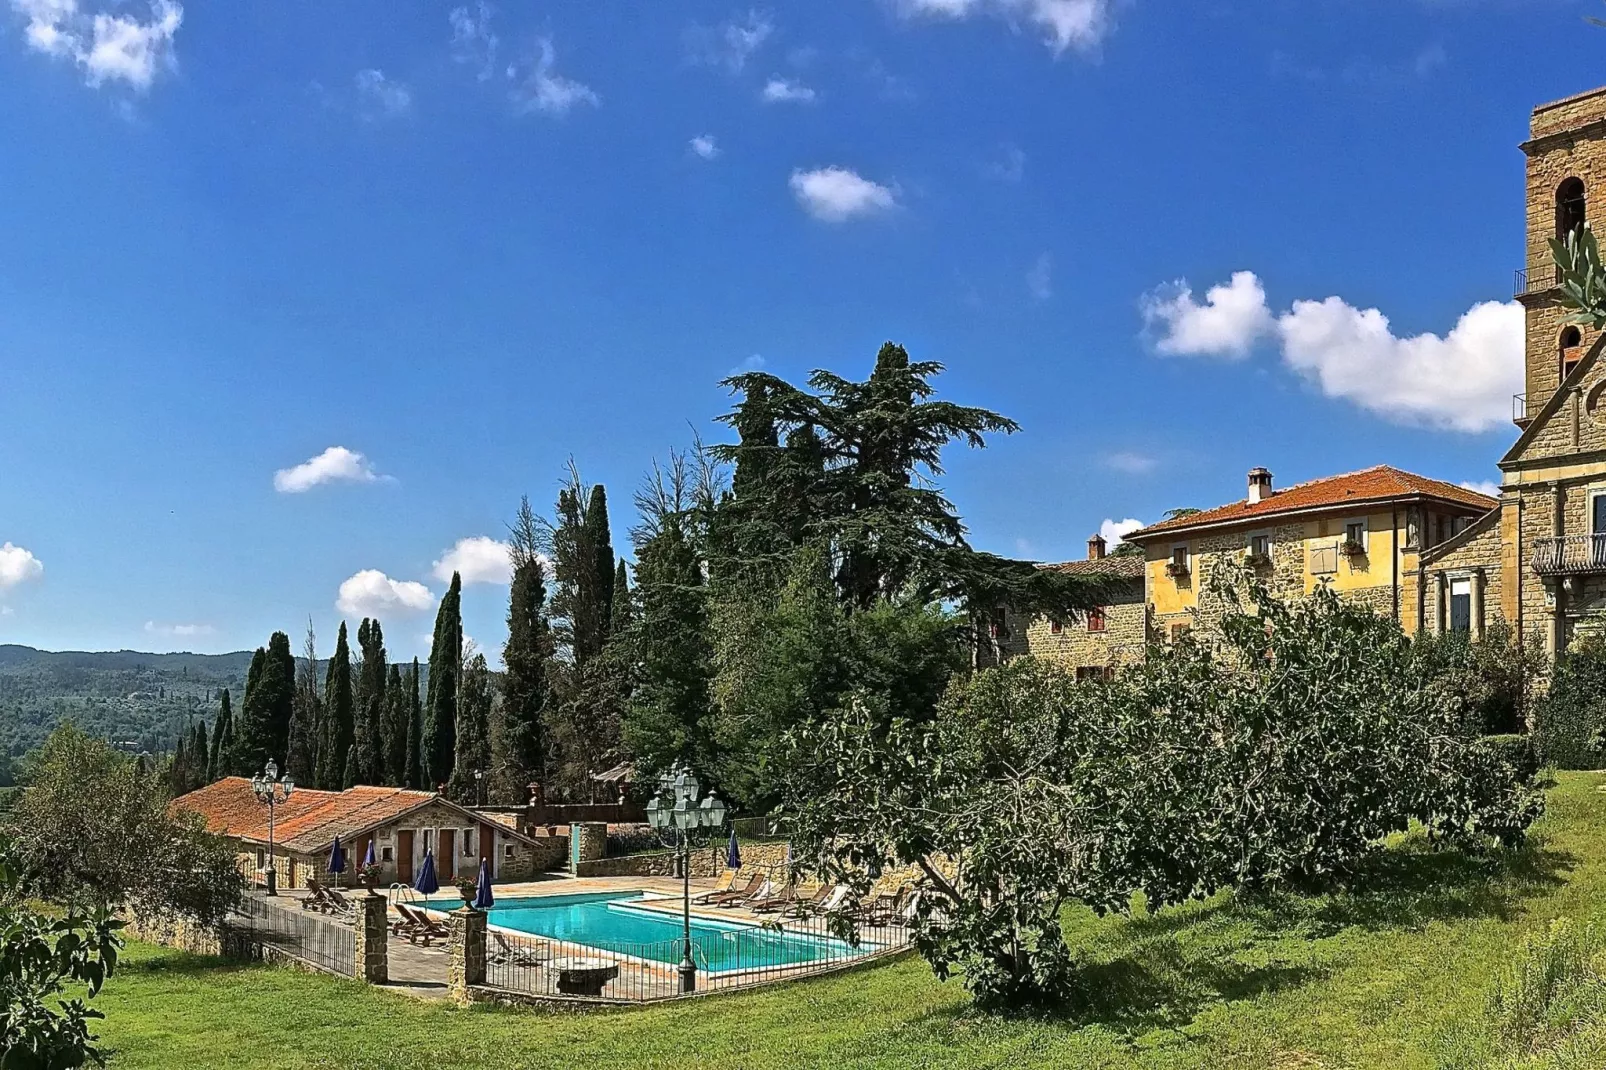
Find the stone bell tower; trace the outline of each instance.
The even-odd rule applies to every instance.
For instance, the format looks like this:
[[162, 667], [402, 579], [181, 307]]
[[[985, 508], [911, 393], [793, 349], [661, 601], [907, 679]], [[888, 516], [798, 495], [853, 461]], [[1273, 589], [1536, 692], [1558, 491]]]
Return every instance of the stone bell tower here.
[[1549, 401], [1565, 375], [1595, 341], [1595, 331], [1568, 322], [1570, 314], [1560, 305], [1549, 241], [1575, 228], [1606, 221], [1606, 91], [1606, 86], [1533, 109], [1530, 139], [1521, 146], [1527, 157], [1526, 202], [1526, 268], [1516, 274], [1516, 297], [1526, 310], [1526, 395], [1513, 412], [1517, 423], [1522, 427]]

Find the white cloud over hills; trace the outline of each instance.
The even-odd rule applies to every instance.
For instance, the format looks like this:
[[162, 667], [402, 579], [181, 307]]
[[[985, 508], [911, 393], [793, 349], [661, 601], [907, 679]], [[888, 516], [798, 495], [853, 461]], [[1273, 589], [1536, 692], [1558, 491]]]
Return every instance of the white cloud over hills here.
[[0, 590], [4, 590], [38, 578], [43, 574], [44, 568], [43, 563], [30, 551], [9, 541], [0, 544]]

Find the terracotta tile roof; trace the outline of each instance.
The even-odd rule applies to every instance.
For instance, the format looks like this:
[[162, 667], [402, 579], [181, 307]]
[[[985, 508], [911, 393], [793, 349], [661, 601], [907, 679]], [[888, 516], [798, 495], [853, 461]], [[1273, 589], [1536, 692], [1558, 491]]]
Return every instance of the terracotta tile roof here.
[[1087, 559], [1054, 564], [1044, 564], [1042, 568], [1058, 572], [1080, 575], [1103, 576], [1119, 579], [1129, 579], [1142, 580], [1145, 573], [1145, 558], [1131, 554], [1093, 559]]
[[1384, 464], [1360, 471], [1313, 480], [1274, 491], [1270, 496], [1252, 504], [1247, 499], [1158, 523], [1127, 535], [1127, 540], [1132, 541], [1207, 526], [1253, 520], [1292, 512], [1342, 507], [1357, 503], [1380, 502], [1413, 497], [1430, 498], [1481, 513], [1497, 507], [1497, 500], [1456, 485], [1407, 472]]
[[[476, 815], [432, 793], [390, 787], [358, 786], [338, 792], [296, 788], [289, 800], [275, 807], [275, 838], [278, 843], [302, 853], [318, 853], [330, 847], [336, 835], [347, 841], [357, 835], [401, 817], [419, 807], [436, 800], [461, 811], [471, 821], [487, 820], [492, 815]], [[201, 814], [209, 831], [251, 841], [268, 841], [268, 808], [257, 800], [248, 778], [229, 777], [173, 800], [172, 807]]]

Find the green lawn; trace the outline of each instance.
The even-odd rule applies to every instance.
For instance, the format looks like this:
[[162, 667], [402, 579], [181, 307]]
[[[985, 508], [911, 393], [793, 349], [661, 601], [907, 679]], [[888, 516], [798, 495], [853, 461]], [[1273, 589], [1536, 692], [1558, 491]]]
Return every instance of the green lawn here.
[[[731, 1070], [816, 1067], [1327, 1068], [1472, 1068], [1486, 1065], [1479, 1023], [1492, 976], [1523, 934], [1557, 916], [1590, 917], [1606, 901], [1606, 776], [1562, 773], [1530, 848], [1498, 862], [1431, 853], [1412, 839], [1387, 852], [1361, 888], [1348, 893], [1247, 903], [1230, 897], [1129, 921], [1071, 916], [1072, 943], [1086, 954], [1086, 998], [1060, 1020], [1006, 1021], [975, 1015], [958, 984], [939, 984], [915, 957], [829, 979], [639, 1011], [565, 1014], [427, 1004], [346, 982], [275, 969], [238, 967], [136, 945], [99, 1000], [114, 1070], [185, 1067], [342, 1068], [710, 1067]], [[1605, 1045], [1547, 1066], [1606, 1066]]]

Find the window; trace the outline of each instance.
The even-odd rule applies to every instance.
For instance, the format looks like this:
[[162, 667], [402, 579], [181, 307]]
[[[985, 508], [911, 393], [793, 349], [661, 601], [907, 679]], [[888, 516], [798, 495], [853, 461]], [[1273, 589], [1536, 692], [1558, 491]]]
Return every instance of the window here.
[[471, 828], [463, 828], [460, 840], [462, 845], [461, 850], [461, 854], [465, 857], [471, 857], [473, 854], [473, 836], [474, 830]]
[[1081, 666], [1076, 669], [1075, 677], [1078, 682], [1084, 682], [1109, 679], [1113, 675], [1111, 668], [1100, 666]]
[[1452, 538], [1459, 534], [1472, 524], [1472, 519], [1468, 517], [1460, 516], [1451, 518], [1450, 527], [1450, 534]]
[[1559, 185], [1556, 194], [1556, 238], [1565, 239], [1568, 234], [1585, 226], [1587, 221], [1587, 212], [1584, 182], [1579, 178], [1571, 176]]
[[996, 640], [1001, 638], [1007, 633], [1007, 609], [1001, 606], [994, 609], [989, 625], [989, 638]]
[[1103, 607], [1096, 607], [1089, 610], [1087, 616], [1087, 632], [1103, 633], [1106, 629], [1105, 611]]
[[1606, 491], [1597, 491], [1591, 495], [1591, 535], [1606, 535]]
[[514, 858], [515, 849], [513, 843], [507, 843], [504, 848], [504, 857], [510, 861]]
[[1175, 578], [1187, 575], [1189, 571], [1189, 551], [1186, 545], [1173, 546], [1170, 559], [1166, 567], [1167, 573]]
[[1259, 560], [1269, 560], [1270, 554], [1270, 539], [1268, 534], [1258, 534], [1250, 536], [1248, 551], [1250, 557]]
[[1562, 332], [1558, 343], [1560, 374], [1562, 378], [1567, 378], [1582, 356], [1580, 329], [1575, 326], [1568, 326]]
[[1451, 632], [1467, 633], [1471, 632], [1471, 579], [1458, 579], [1452, 581], [1450, 587], [1450, 628]]
[[381, 849], [381, 861], [387, 863], [394, 861], [394, 848], [390, 846], [386, 846]]
[[1057, 620], [1050, 621], [1050, 635], [1061, 635], [1063, 631], [1063, 623]]
[[1366, 525], [1364, 521], [1348, 521], [1345, 526], [1345, 545], [1352, 553], [1364, 553], [1366, 548]]
[[264, 850], [258, 850], [257, 855], [256, 865], [259, 870], [264, 869], [266, 864], [266, 858]]
[[1179, 640], [1186, 636], [1191, 630], [1191, 626], [1186, 623], [1174, 623], [1169, 626], [1169, 637], [1174, 642]]
[[424, 829], [422, 832], [422, 838], [423, 850], [427, 852], [432, 851], [434, 847], [434, 839], [435, 829]]

